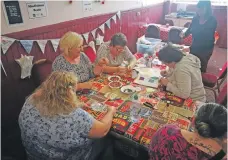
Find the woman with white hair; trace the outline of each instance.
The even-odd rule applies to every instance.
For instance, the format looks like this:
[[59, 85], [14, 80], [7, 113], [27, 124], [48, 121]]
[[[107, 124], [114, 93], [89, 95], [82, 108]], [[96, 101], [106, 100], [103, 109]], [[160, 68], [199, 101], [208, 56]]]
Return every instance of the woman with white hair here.
[[99, 63], [95, 66], [92, 65], [88, 57], [82, 52], [83, 46], [83, 40], [81, 36], [75, 32], [68, 32], [61, 38], [59, 43], [62, 54], [57, 57], [56, 58], [53, 63], [52, 68], [53, 71], [63, 70], [66, 71], [70, 71], [74, 72], [78, 79], [79, 84], [77, 90], [80, 89], [90, 89], [91, 87], [91, 83], [89, 82], [85, 82], [87, 81], [91, 78], [95, 77], [95, 75], [100, 75], [102, 72], [102, 68], [103, 66]]

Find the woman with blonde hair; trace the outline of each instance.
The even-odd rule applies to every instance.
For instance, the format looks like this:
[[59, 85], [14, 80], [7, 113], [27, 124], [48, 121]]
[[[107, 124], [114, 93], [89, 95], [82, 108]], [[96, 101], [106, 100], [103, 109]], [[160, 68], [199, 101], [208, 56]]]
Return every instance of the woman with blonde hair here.
[[[107, 142], [105, 138], [95, 140], [92, 138], [100, 138], [105, 136], [111, 127], [113, 115], [115, 114], [115, 108], [112, 107], [108, 108], [108, 112], [102, 120], [98, 121], [95, 119], [88, 113], [80, 108], [80, 103], [77, 98], [75, 92], [75, 88], [77, 85], [77, 80], [74, 73], [63, 71], [55, 71], [47, 79], [26, 101], [19, 116], [19, 124], [21, 131], [21, 137], [27, 153], [28, 159], [37, 160], [90, 160], [98, 156], [104, 149], [108, 149], [106, 145]], [[99, 144], [100, 148], [93, 146]]]
[[66, 71], [70, 71], [74, 72], [78, 79], [79, 85], [78, 83], [77, 89], [90, 89], [91, 87], [91, 83], [87, 82], [91, 77], [92, 78], [96, 75], [100, 75], [102, 72], [102, 66], [99, 65], [100, 63], [95, 66], [92, 65], [88, 57], [82, 52], [83, 48], [83, 40], [81, 36], [75, 32], [67, 32], [60, 40], [59, 45], [62, 52], [62, 54], [57, 57], [56, 58], [53, 63], [52, 68], [53, 71], [63, 70]]

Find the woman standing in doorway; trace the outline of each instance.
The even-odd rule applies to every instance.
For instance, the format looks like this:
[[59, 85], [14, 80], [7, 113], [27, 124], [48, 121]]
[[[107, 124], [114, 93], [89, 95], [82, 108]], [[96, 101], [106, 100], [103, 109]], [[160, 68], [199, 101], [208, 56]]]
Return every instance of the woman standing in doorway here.
[[208, 62], [213, 52], [215, 39], [214, 36], [217, 25], [217, 22], [215, 18], [212, 14], [211, 3], [209, 0], [205, 1], [206, 0], [202, 1], [200, 0], [197, 5], [197, 15], [194, 17], [190, 26], [186, 32], [179, 35], [183, 38], [187, 37], [190, 33], [191, 34], [193, 39], [192, 44], [190, 48], [190, 53], [198, 57], [201, 61], [201, 72], [206, 72]]

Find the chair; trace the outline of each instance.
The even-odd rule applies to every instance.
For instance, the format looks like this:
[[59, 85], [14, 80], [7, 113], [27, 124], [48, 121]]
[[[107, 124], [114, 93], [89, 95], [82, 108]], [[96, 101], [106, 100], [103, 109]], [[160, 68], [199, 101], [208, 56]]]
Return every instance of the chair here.
[[164, 25], [169, 24], [169, 26], [174, 26], [174, 22], [171, 20], [167, 19], [164, 21]]
[[227, 105], [227, 82], [222, 88], [219, 94], [218, 93], [218, 97], [216, 99], [216, 103], [221, 104], [225, 106]]
[[185, 29], [186, 28], [189, 28], [191, 24], [191, 22], [188, 22], [184, 24]]
[[174, 28], [174, 27], [170, 29], [168, 36], [168, 41], [175, 44], [180, 44], [181, 42], [181, 37], [179, 36], [182, 30], [178, 28]]
[[159, 27], [158, 27], [155, 25], [149, 25], [147, 28], [145, 35], [145, 37], [149, 38], [153, 38], [160, 39], [160, 31]]
[[84, 48], [84, 52], [88, 57], [92, 63], [94, 63], [96, 59], [96, 53], [92, 47], [88, 46]]
[[42, 82], [44, 82], [46, 79], [50, 74], [52, 70], [52, 62], [48, 60], [44, 59], [40, 60], [34, 63], [34, 65], [32, 69], [32, 77], [37, 88]]
[[223, 66], [221, 71], [219, 72], [219, 76], [214, 75], [209, 73], [202, 73], [202, 77], [203, 83], [206, 89], [212, 90], [216, 99], [217, 96], [216, 91], [217, 89], [219, 94], [220, 90], [220, 87], [222, 83], [223, 83], [226, 78], [227, 72], [227, 67], [228, 63], [226, 62]]

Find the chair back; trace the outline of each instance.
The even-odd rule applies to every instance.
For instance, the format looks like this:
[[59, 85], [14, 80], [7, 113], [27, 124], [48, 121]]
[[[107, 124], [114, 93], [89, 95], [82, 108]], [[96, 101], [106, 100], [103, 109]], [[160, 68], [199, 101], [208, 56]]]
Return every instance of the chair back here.
[[221, 104], [225, 106], [227, 105], [227, 82], [223, 87], [219, 93], [219, 94], [216, 99], [216, 103]]
[[180, 38], [181, 29], [175, 28], [171, 28], [169, 32], [168, 39], [169, 42], [176, 44], [180, 44], [181, 42], [181, 36]]
[[145, 37], [149, 38], [153, 38], [160, 39], [160, 31], [159, 27], [158, 27], [155, 25], [149, 25], [147, 28], [145, 35]]
[[221, 71], [219, 73], [218, 80], [225, 78], [225, 77], [227, 74], [227, 67], [228, 63], [226, 62], [223, 66]]
[[32, 77], [37, 88], [42, 82], [44, 82], [45, 81], [47, 77], [51, 74], [52, 70], [52, 62], [48, 60], [45, 60], [44, 58], [44, 60], [37, 62], [34, 63], [34, 65], [32, 69]]

